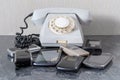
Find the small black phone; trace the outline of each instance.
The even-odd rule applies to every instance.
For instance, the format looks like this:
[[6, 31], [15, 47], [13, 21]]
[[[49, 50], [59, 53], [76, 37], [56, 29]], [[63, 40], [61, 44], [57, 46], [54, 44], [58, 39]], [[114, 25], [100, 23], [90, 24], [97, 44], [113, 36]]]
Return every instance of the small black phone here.
[[14, 54], [13, 62], [15, 63], [16, 67], [22, 67], [31, 66], [33, 58], [32, 57], [31, 52], [30, 52], [26, 49], [22, 50], [15, 51], [17, 52]]
[[71, 71], [76, 72], [78, 71], [80, 67], [82, 62], [83, 62], [84, 58], [85, 57], [79, 56], [66, 56], [62, 58], [60, 62], [59, 62], [57, 66], [57, 70], [67, 71]]
[[85, 43], [84, 47], [82, 48], [87, 51], [92, 55], [101, 55], [102, 54], [102, 50], [101, 41], [99, 40], [92, 40], [88, 39]]
[[63, 52], [59, 49], [41, 49], [41, 50], [38, 55], [33, 62], [33, 65], [36, 66], [54, 66], [58, 63], [61, 58], [61, 52]]
[[94, 55], [91, 55], [86, 58], [83, 62], [83, 64], [87, 66], [87, 67], [99, 69], [103, 69], [111, 62], [113, 57], [112, 54], [108, 53], [101, 53], [103, 54], [98, 56]]

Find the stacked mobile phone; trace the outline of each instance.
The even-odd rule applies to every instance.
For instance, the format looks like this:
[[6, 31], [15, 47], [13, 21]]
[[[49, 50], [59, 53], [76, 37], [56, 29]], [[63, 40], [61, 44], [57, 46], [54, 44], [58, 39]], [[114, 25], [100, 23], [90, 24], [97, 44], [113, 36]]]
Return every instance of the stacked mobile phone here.
[[111, 53], [106, 53], [102, 52], [101, 41], [97, 40], [87, 40], [85, 45], [84, 49], [90, 52], [91, 55], [90, 55], [87, 57], [86, 58], [83, 62], [84, 65], [91, 68], [102, 69], [103, 69], [111, 62], [113, 57]]
[[14, 62], [16, 67], [18, 68], [22, 67], [31, 66], [37, 66], [41, 67], [42, 66], [47, 67], [52, 66], [56, 66], [56, 65], [59, 61], [61, 58], [61, 53], [62, 53], [60, 49], [58, 48], [42, 48], [35, 44], [33, 44], [28, 47], [30, 48], [21, 48], [23, 49], [19, 48], [15, 48], [17, 47], [7, 49], [8, 53], [9, 53], [8, 56], [12, 63], [13, 62]]
[[32, 53], [35, 52], [39, 51], [41, 48], [35, 44], [30, 45], [28, 48], [17, 48], [15, 47], [7, 49], [8, 53], [8, 57], [10, 60], [10, 61], [15, 63], [16, 67], [23, 67], [32, 65], [33, 57], [32, 58]]
[[[13, 62], [14, 62], [17, 67], [32, 66], [30, 65], [42, 67], [56, 66], [57, 70], [66, 71], [70, 71], [77, 72], [82, 65], [84, 65], [91, 68], [102, 69], [103, 69], [111, 62], [113, 57], [112, 54], [108, 53], [104, 53], [102, 52], [101, 41], [97, 40], [87, 40], [87, 41], [83, 47], [81, 47], [74, 45], [70, 45], [62, 46], [62, 45], [58, 48], [42, 48], [35, 44], [30, 45], [28, 48], [20, 49], [22, 48], [9, 48], [7, 51], [9, 52], [8, 56], [11, 57], [12, 61]], [[36, 57], [33, 57], [34, 53], [38, 53], [36, 55]]]
[[77, 46], [74, 45], [65, 47], [63, 46], [61, 47], [64, 52], [65, 53], [68, 55], [61, 59], [62, 60], [58, 63], [57, 68], [58, 70], [67, 71], [78, 71], [80, 67], [82, 64], [88, 67], [93, 68], [99, 69], [103, 69], [111, 62], [113, 57], [112, 54], [108, 53], [103, 53], [102, 50], [101, 45], [101, 41], [97, 40], [87, 40], [86, 45], [81, 48]]
[[68, 71], [72, 71], [77, 72], [81, 66], [82, 63], [85, 58], [85, 57], [89, 55], [89, 52], [84, 50], [84, 49], [81, 48], [77, 46], [73, 45], [69, 45], [65, 46], [61, 46], [62, 51], [67, 55], [61, 59], [61, 60], [57, 65], [57, 70]]

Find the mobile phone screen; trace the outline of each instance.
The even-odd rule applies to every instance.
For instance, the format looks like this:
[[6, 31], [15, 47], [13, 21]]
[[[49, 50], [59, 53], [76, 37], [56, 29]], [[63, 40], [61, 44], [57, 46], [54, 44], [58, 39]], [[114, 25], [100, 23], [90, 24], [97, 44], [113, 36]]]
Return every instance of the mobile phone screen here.
[[50, 64], [50, 63], [55, 64], [58, 62], [61, 56], [61, 53], [58, 52], [58, 50], [45, 50], [47, 51], [44, 50], [40, 52], [34, 62], [34, 64], [38, 65], [36, 64], [40, 65], [44, 65], [42, 64], [47, 65], [47, 63]]
[[101, 65], [106, 63], [107, 61], [110, 57], [105, 55], [100, 55], [102, 56], [91, 56], [88, 60], [88, 62], [99, 64], [101, 64]]

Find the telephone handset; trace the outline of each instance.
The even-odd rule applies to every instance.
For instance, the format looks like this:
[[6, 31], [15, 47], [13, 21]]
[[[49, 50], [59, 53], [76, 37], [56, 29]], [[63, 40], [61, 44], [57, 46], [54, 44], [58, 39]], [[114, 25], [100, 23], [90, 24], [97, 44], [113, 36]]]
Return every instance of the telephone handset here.
[[47, 16], [47, 15], [52, 14], [65, 14], [63, 13], [71, 14], [69, 13], [74, 14], [79, 18], [79, 19], [81, 23], [86, 23], [84, 24], [91, 22], [92, 18], [88, 10], [79, 9], [73, 8], [45, 8], [43, 9], [38, 9], [34, 11], [33, 15], [32, 20], [35, 24], [36, 25], [43, 25], [44, 22]]
[[84, 39], [81, 26], [82, 23], [86, 23], [84, 24], [91, 22], [91, 17], [89, 13], [89, 11], [80, 9], [68, 8], [45, 8], [47, 9], [43, 9], [35, 10], [32, 17], [32, 21], [36, 24], [34, 25], [41, 26], [40, 37], [40, 39], [42, 46], [49, 47], [53, 47], [51, 46], [55, 47], [60, 46], [62, 44], [74, 44], [80, 46], [82, 46], [84, 41]]

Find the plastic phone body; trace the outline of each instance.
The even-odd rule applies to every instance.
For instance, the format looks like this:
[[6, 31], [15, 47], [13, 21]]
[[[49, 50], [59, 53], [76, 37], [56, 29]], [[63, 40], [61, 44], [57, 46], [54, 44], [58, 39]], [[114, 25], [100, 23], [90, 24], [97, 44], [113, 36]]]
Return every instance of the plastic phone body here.
[[33, 61], [33, 65], [36, 66], [55, 66], [59, 61], [61, 57], [61, 50], [57, 49], [42, 49], [39, 53], [35, 60]]
[[84, 60], [83, 63], [85, 65], [88, 67], [93, 68], [99, 69], [103, 69], [111, 62], [113, 57], [112, 54], [108, 53], [103, 53], [103, 54], [98, 56], [94, 55], [91, 55]]
[[84, 60], [84, 57], [78, 56], [80, 57], [74, 56], [66, 56], [63, 58], [62, 59], [58, 64], [57, 67], [58, 70], [67, 71], [73, 71], [77, 72], [79, 69], [83, 60]]
[[[39, 51], [40, 51], [41, 47], [40, 47], [35, 44], [31, 44], [33, 45], [29, 46], [29, 48], [23, 48], [26, 49], [32, 53]], [[22, 51], [22, 49], [20, 48], [13, 47], [15, 48], [8, 48], [7, 51], [9, 52], [8, 55], [8, 56], [13, 57], [17, 50], [18, 51]]]
[[[47, 9], [43, 9], [35, 10], [33, 14], [32, 20], [35, 24], [36, 25], [41, 27], [40, 35], [40, 39], [42, 46], [49, 47], [59, 47], [61, 43], [62, 45], [63, 43], [67, 44], [75, 44], [81, 46], [83, 45], [84, 39], [82, 30], [81, 25], [82, 23], [86, 23], [85, 24], [90, 22], [91, 21], [91, 17], [89, 13], [89, 11], [80, 9], [68, 8], [45, 8]], [[53, 28], [52, 26], [52, 31], [50, 25], [53, 26], [55, 27]], [[52, 20], [54, 21], [51, 21]], [[54, 30], [56, 31], [53, 31]]]
[[89, 39], [85, 42], [85, 46], [82, 48], [84, 49], [90, 53], [92, 55], [101, 55], [102, 54], [102, 50], [101, 41], [99, 40], [89, 40]]
[[26, 49], [17, 51], [16, 52], [14, 55], [13, 62], [15, 63], [16, 67], [21, 67], [30, 66], [32, 63], [32, 59], [33, 61], [32, 57], [31, 52], [30, 52]]
[[66, 47], [62, 46], [60, 46], [64, 53], [65, 53], [70, 56], [88, 56], [89, 54], [89, 52], [84, 50], [84, 49], [81, 48], [77, 46], [73, 45], [67, 45]]

